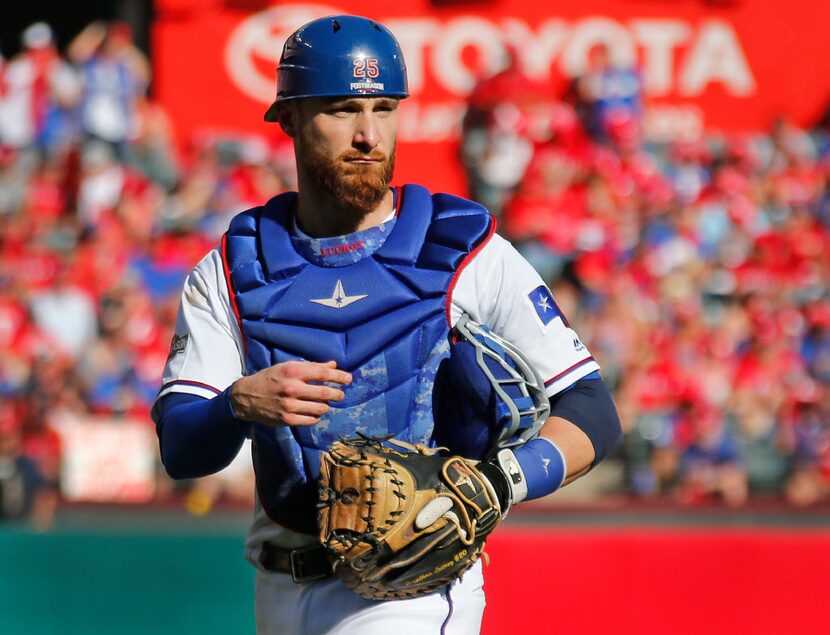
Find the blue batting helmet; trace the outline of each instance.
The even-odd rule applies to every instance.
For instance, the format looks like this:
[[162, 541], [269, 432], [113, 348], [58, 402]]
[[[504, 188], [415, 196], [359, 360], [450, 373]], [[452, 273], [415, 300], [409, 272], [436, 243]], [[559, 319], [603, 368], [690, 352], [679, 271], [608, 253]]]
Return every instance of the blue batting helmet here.
[[265, 121], [277, 121], [277, 103], [293, 99], [312, 97], [381, 96], [404, 98], [409, 95], [404, 58], [397, 40], [388, 29], [368, 18], [348, 15], [339, 15], [316, 19], [299, 28], [285, 41], [277, 72], [277, 98], [265, 115]]

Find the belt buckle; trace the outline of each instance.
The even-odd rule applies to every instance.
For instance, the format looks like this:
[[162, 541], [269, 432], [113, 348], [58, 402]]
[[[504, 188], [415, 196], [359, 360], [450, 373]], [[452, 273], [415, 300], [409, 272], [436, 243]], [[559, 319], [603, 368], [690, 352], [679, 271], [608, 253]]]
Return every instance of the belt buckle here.
[[[324, 579], [330, 577], [331, 573], [331, 565], [325, 557], [322, 546], [318, 544], [313, 544], [306, 546], [291, 550], [289, 558], [290, 564], [291, 575], [294, 582], [299, 584], [312, 582]], [[316, 550], [318, 557], [312, 560], [313, 563], [325, 565], [315, 571], [305, 571], [309, 568], [314, 569], [314, 566], [310, 567], [304, 564], [302, 556], [306, 554], [313, 554]]]

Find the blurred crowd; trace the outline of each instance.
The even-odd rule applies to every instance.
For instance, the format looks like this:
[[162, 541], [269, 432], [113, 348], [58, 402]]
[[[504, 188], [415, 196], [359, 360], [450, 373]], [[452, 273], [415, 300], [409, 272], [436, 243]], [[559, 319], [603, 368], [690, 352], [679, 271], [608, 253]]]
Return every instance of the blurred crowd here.
[[[218, 240], [233, 215], [293, 186], [293, 160], [290, 147], [258, 138], [206, 130], [184, 148], [176, 147], [170, 122], [162, 108], [149, 97], [150, 67], [124, 23], [93, 23], [77, 35], [60, 54], [49, 25], [37, 22], [22, 33], [22, 53], [0, 63], [0, 400], [0, 438], [0, 517], [27, 515], [35, 506], [34, 490], [58, 491], [61, 453], [60, 421], [86, 417], [139, 419], [152, 426], [148, 413], [156, 395], [174, 327], [181, 286], [187, 273]], [[252, 499], [250, 472], [235, 466], [228, 477], [175, 486], [160, 475], [158, 496], [182, 494], [174, 487], [185, 487], [189, 508], [204, 512], [228, 489], [239, 499]], [[11, 504], [12, 482], [26, 485], [20, 504]]]
[[636, 68], [615, 64], [605, 46], [592, 50], [586, 72], [558, 99], [524, 74], [512, 57], [503, 72], [481, 81], [474, 91], [464, 126], [462, 153], [473, 195], [501, 216], [501, 230], [546, 277], [562, 310], [574, 322], [603, 369], [603, 376], [615, 394], [625, 430], [625, 445], [615, 458], [622, 464], [627, 493], [646, 498], [661, 497], [690, 504], [715, 501], [740, 507], [752, 496], [774, 496], [802, 507], [826, 499], [830, 488], [830, 161], [830, 130], [828, 119], [805, 131], [781, 116], [768, 131], [736, 135], [713, 134], [658, 144], [646, 141], [641, 80]]
[[[578, 326], [615, 394], [626, 432], [624, 448], [611, 459], [623, 467], [618, 490], [645, 498], [666, 497], [686, 503], [716, 500], [740, 506], [753, 494], [773, 494], [800, 506], [820, 501], [830, 493], [830, 208], [830, 125], [805, 132], [782, 118], [770, 131], [732, 137], [714, 136], [656, 145], [645, 141], [640, 77], [635, 69], [614, 66], [606, 49], [596, 48], [586, 72], [563, 97], [525, 76], [514, 57], [499, 74], [482, 80], [472, 93], [463, 125], [461, 155], [473, 196], [500, 217], [502, 231], [545, 276], [565, 314]], [[293, 155], [286, 141], [207, 130], [180, 148], [164, 110], [149, 97], [150, 63], [136, 47], [126, 24], [95, 22], [78, 34], [61, 54], [48, 24], [36, 23], [22, 33], [22, 53], [0, 63], [0, 516], [32, 515], [46, 525], [59, 493], [61, 438], [55, 431], [63, 417], [131, 418], [147, 422], [168, 351], [183, 278], [202, 255], [215, 245], [232, 215], [294, 186]], [[251, 474], [243, 458], [226, 475], [175, 485], [159, 473], [158, 498], [182, 495], [190, 511], [203, 514], [224, 497], [251, 502]]]

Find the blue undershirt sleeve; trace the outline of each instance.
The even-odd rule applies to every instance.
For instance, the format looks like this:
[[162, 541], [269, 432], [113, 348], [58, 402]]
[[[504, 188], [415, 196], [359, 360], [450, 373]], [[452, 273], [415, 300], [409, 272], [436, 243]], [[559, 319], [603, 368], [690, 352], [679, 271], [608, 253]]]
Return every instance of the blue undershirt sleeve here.
[[250, 433], [252, 423], [235, 418], [230, 401], [230, 388], [210, 399], [182, 393], [173, 393], [163, 396], [158, 405], [157, 432], [159, 439], [162, 462], [169, 475], [175, 479], [197, 478], [217, 472], [228, 466], [238, 453], [245, 439]]
[[612, 397], [598, 373], [595, 372], [576, 382], [570, 388], [550, 398], [551, 408], [550, 415], [561, 417], [573, 423], [588, 436], [594, 448], [596, 455], [591, 467], [595, 466], [609, 454], [621, 445], [623, 438], [620, 420]]

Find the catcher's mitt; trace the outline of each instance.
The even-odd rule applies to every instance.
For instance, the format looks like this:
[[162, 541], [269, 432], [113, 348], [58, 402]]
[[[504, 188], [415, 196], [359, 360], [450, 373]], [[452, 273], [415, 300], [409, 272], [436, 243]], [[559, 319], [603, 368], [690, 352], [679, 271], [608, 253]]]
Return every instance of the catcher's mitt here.
[[436, 451], [395, 441], [401, 451], [381, 444], [381, 440], [361, 438], [336, 442], [322, 455], [320, 477], [320, 539], [333, 564], [335, 572], [347, 586], [366, 598], [380, 600], [409, 598], [431, 592], [460, 577], [481, 555], [486, 537], [502, 518], [499, 499], [489, 480], [470, 462], [460, 457], [438, 456]]

